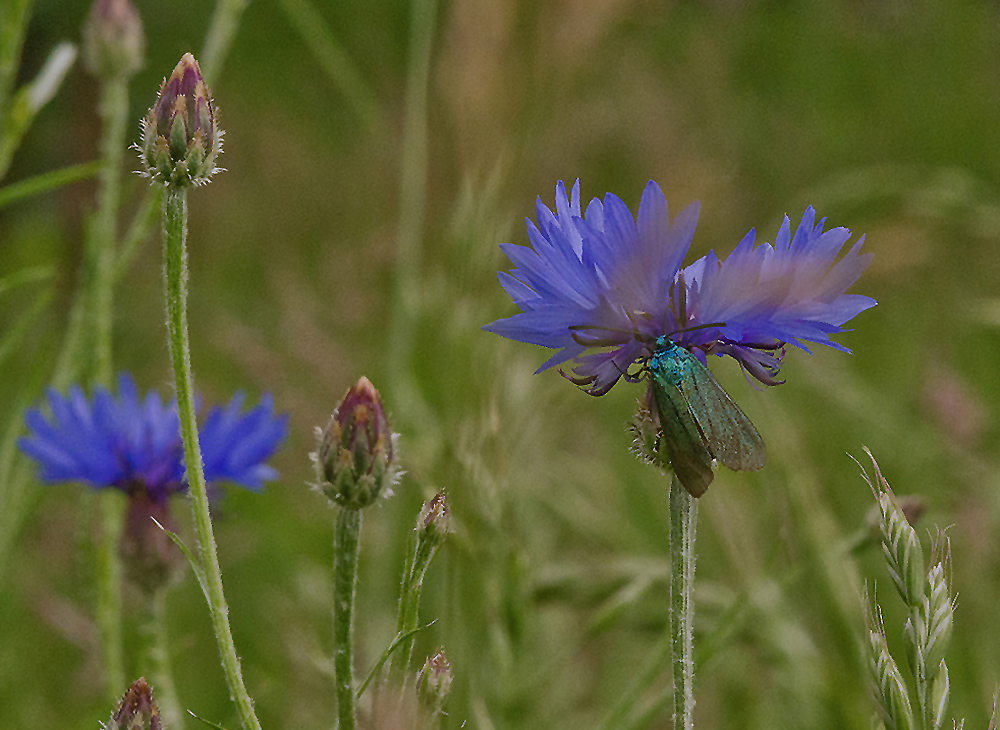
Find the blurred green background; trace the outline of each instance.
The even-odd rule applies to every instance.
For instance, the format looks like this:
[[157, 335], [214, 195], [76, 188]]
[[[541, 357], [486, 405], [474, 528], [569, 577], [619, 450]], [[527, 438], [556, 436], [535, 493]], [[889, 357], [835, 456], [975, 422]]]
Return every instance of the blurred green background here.
[[[837, 340], [855, 352], [788, 353], [783, 386], [756, 393], [728, 361], [712, 367], [769, 443], [770, 465], [758, 474], [721, 473], [701, 504], [697, 600], [697, 724], [707, 728], [869, 728], [872, 713], [861, 649], [863, 581], [878, 581], [891, 647], [900, 649], [901, 611], [878, 550], [848, 551], [874, 501], [850, 455], [868, 444], [897, 494], [920, 494], [928, 507], [918, 532], [949, 526], [958, 604], [950, 661], [953, 714], [985, 728], [1000, 674], [997, 434], [1000, 254], [1000, 10], [989, 2], [734, 2], [460, 0], [435, 7], [431, 35], [414, 32], [413, 7], [401, 2], [315, 3], [322, 23], [303, 21], [301, 0], [255, 0], [247, 6], [226, 62], [209, 80], [227, 134], [222, 175], [190, 196], [191, 331], [196, 382], [209, 403], [270, 391], [290, 419], [290, 438], [274, 461], [283, 477], [260, 496], [231, 488], [218, 510], [216, 527], [233, 628], [246, 679], [265, 728], [332, 727], [335, 703], [330, 679], [332, 512], [308, 486], [313, 435], [350, 384], [364, 373], [380, 388], [401, 437], [404, 477], [395, 494], [365, 514], [356, 655], [362, 677], [392, 638], [406, 540], [422, 501], [446, 487], [456, 529], [429, 572], [421, 617], [438, 621], [416, 643], [420, 658], [444, 644], [455, 674], [447, 728], [595, 728], [630, 687], [666, 628], [666, 478], [632, 457], [626, 425], [641, 388], [622, 383], [603, 399], [588, 398], [553, 372], [532, 376], [548, 352], [485, 334], [479, 326], [516, 311], [496, 281], [501, 241], [527, 243], [522, 217], [533, 217], [536, 195], [551, 206], [556, 180], [581, 180], [584, 201], [612, 190], [635, 210], [647, 179], [660, 183], [675, 213], [700, 199], [702, 215], [689, 261], [713, 248], [724, 257], [751, 227], [770, 242], [786, 212], [796, 225], [806, 205], [865, 238], [875, 262], [854, 289], [880, 301]], [[31, 486], [0, 591], [0, 727], [94, 727], [108, 715], [93, 622], [94, 494], [77, 486]], [[85, 217], [95, 206], [91, 179], [0, 209], [0, 277], [34, 264], [55, 267], [55, 280], [3, 296], [0, 329], [7, 328], [47, 285], [52, 303], [3, 368], [0, 404], [7, 424], [48, 379], [78, 278]], [[158, 236], [151, 235], [116, 294], [115, 367], [134, 373], [140, 388], [170, 392]], [[4, 184], [97, 157], [96, 83], [78, 63], [21, 143]], [[173, 663], [182, 704], [231, 728], [236, 727], [201, 591], [190, 575], [170, 596]], [[134, 142], [141, 118], [182, 53], [202, 49], [211, 3], [136, 0], [148, 35], [146, 67], [130, 84]], [[30, 80], [58, 40], [78, 41], [89, 3], [35, 0], [18, 78]], [[669, 670], [640, 695], [636, 727], [669, 728]], [[147, 181], [128, 175], [123, 223], [146, 196]], [[430, 40], [426, 89], [415, 48]]]

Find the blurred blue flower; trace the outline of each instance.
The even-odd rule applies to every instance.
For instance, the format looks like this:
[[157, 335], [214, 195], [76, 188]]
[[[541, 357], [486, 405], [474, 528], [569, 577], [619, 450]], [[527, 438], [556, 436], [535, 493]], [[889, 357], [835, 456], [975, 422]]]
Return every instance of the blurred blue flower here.
[[527, 220], [530, 247], [504, 243], [500, 246], [516, 268], [499, 274], [500, 282], [522, 312], [482, 328], [505, 337], [558, 350], [537, 372], [568, 362], [575, 366], [571, 380], [595, 395], [605, 394], [634, 364], [647, 362], [654, 339], [664, 334], [705, 360], [707, 354], [730, 355], [755, 379], [767, 385], [776, 385], [785, 344], [808, 350], [804, 342], [814, 342], [850, 352], [828, 338], [858, 313], [876, 304], [871, 297], [844, 294], [870, 263], [870, 255], [860, 253], [863, 236], [837, 261], [851, 231], [840, 227], [824, 232], [825, 218], [816, 222], [814, 210], [809, 206], [793, 236], [787, 216], [773, 244], [754, 245], [755, 233], [752, 229], [724, 262], [713, 252], [682, 269], [697, 223], [699, 207], [695, 202], [670, 221], [666, 199], [655, 181], [647, 183], [635, 219], [621, 199], [608, 192], [603, 201], [595, 198], [581, 215], [579, 180], [568, 197], [562, 181], [557, 184], [555, 214], [538, 199], [536, 224]]
[[[65, 396], [51, 389], [47, 394], [50, 419], [39, 409], [28, 409], [25, 418], [30, 434], [19, 441], [19, 448], [41, 466], [41, 479], [46, 482], [82, 481], [96, 488], [114, 487], [131, 494], [139, 489], [154, 502], [164, 503], [170, 495], [187, 491], [184, 458], [176, 402], [164, 403], [154, 390], [141, 399], [131, 376], [122, 373], [118, 380], [118, 396], [99, 386], [89, 400], [77, 385]], [[275, 416], [271, 396], [264, 396], [260, 405], [242, 414], [243, 396], [237, 393], [226, 407], [213, 407], [204, 419], [199, 435], [207, 482], [229, 481], [252, 490], [260, 490], [265, 482], [279, 476], [266, 462], [274, 453], [287, 432], [287, 416]]]

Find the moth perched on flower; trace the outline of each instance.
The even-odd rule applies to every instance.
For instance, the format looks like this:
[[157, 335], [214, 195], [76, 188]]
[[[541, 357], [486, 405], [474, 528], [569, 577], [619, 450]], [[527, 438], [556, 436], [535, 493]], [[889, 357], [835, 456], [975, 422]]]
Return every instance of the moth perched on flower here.
[[648, 379], [650, 410], [657, 419], [657, 447], [690, 494], [700, 497], [713, 479], [712, 460], [737, 470], [759, 469], [767, 459], [762, 440], [750, 421], [715, 381], [706, 365], [708, 354], [734, 357], [746, 373], [765, 385], [776, 385], [786, 344], [808, 351], [806, 341], [850, 351], [830, 339], [848, 321], [877, 302], [869, 297], [845, 293], [870, 263], [870, 255], [860, 253], [863, 236], [837, 260], [851, 233], [843, 227], [824, 231], [825, 219], [816, 221], [814, 209], [807, 208], [793, 236], [787, 216], [773, 244], [756, 245], [752, 229], [724, 261], [712, 253], [681, 269], [693, 237], [700, 207], [695, 202], [670, 221], [666, 199], [655, 181], [648, 182], [635, 218], [622, 200], [610, 193], [602, 201], [595, 198], [582, 213], [578, 180], [569, 197], [562, 182], [557, 183], [555, 213], [538, 200], [537, 225], [528, 219], [529, 246], [500, 244], [515, 268], [499, 274], [500, 282], [522, 312], [483, 327], [507, 338], [558, 350], [537, 372], [570, 362], [574, 369], [565, 376], [597, 397], [606, 393], [621, 379]]

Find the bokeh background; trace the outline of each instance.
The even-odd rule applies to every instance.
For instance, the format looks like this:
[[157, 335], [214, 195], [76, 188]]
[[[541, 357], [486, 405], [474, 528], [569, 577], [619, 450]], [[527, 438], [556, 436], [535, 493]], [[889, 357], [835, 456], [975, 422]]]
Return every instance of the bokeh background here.
[[[315, 3], [313, 18], [300, 0], [253, 0], [245, 9], [230, 52], [209, 80], [226, 129], [225, 172], [190, 196], [191, 322], [196, 382], [208, 403], [269, 392], [290, 418], [290, 437], [274, 461], [283, 476], [259, 495], [231, 488], [218, 508], [216, 528], [236, 644], [262, 723], [269, 728], [330, 727], [335, 713], [330, 677], [332, 512], [309, 486], [314, 434], [348, 386], [364, 373], [380, 388], [401, 437], [404, 478], [394, 495], [366, 513], [359, 594], [358, 667], [364, 675], [391, 639], [407, 538], [422, 501], [447, 488], [455, 530], [428, 574], [418, 657], [444, 645], [455, 675], [447, 728], [596, 728], [633, 684], [664, 632], [667, 615], [666, 477], [632, 457], [627, 425], [641, 388], [623, 383], [602, 399], [589, 398], [554, 373], [532, 374], [547, 352], [483, 333], [479, 326], [516, 311], [496, 281], [501, 241], [527, 243], [523, 217], [533, 217], [536, 195], [551, 206], [556, 180], [581, 180], [584, 201], [612, 190], [635, 210], [647, 179], [660, 183], [675, 213], [699, 199], [702, 213], [689, 261], [713, 248], [724, 257], [751, 227], [770, 242], [786, 213], [796, 225], [806, 206], [865, 237], [875, 262], [854, 289], [880, 301], [837, 339], [855, 352], [788, 353], [783, 386], [756, 393], [729, 361], [712, 367], [769, 443], [770, 465], [755, 475], [721, 472], [701, 504], [697, 595], [698, 725], [710, 728], [869, 728], [872, 711], [861, 645], [864, 583], [878, 581], [891, 646], [900, 651], [902, 613], [877, 549], [850, 550], [875, 503], [853, 460], [869, 445], [896, 493], [921, 495], [927, 506], [919, 534], [949, 528], [958, 605], [949, 662], [954, 715], [986, 728], [1000, 676], [1000, 488], [997, 435], [1000, 254], [1000, 10], [990, 2], [815, 1], [483, 0]], [[93, 620], [96, 509], [86, 488], [32, 486], [4, 525], [12, 541], [0, 587], [0, 727], [94, 727], [108, 715]], [[4, 425], [39, 395], [49, 376], [80, 273], [84, 219], [94, 207], [95, 181], [87, 180], [0, 209], [0, 277], [36, 264], [54, 267], [54, 279], [2, 295], [0, 328], [10, 327], [44, 286], [53, 294], [45, 312], [1, 368]], [[153, 231], [115, 295], [115, 367], [133, 372], [141, 388], [170, 392], [158, 237]], [[97, 157], [96, 83], [78, 63], [26, 135], [3, 184]], [[172, 651], [179, 697], [198, 714], [236, 728], [203, 599], [191, 575], [170, 595]], [[147, 64], [130, 85], [134, 129], [182, 53], [201, 50], [213, 10], [211, 3], [136, 0], [147, 32]], [[30, 80], [58, 40], [78, 41], [88, 2], [35, 0], [18, 78]], [[669, 728], [669, 670], [641, 693], [633, 727]], [[149, 192], [143, 178], [127, 177], [123, 224]], [[188, 509], [174, 505], [189, 538]]]

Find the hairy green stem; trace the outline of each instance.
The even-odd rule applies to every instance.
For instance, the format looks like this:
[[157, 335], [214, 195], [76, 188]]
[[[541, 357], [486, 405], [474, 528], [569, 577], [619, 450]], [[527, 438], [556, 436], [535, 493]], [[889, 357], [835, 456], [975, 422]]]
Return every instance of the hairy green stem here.
[[[413, 553], [405, 567], [401, 588], [397, 626], [397, 634], [412, 633], [418, 626], [420, 598], [424, 579], [440, 543], [421, 538], [420, 534], [416, 534]], [[395, 664], [401, 677], [406, 674], [411, 659], [415, 638], [411, 636], [402, 641], [398, 649], [401, 660]]]
[[211, 519], [197, 430], [187, 322], [187, 258], [186, 249], [187, 191], [182, 188], [166, 190], [164, 198], [164, 245], [166, 298], [168, 315], [169, 342], [175, 378], [177, 398], [192, 506], [202, 565], [206, 581], [209, 608], [226, 678], [242, 724], [248, 730], [259, 730], [260, 725], [253, 708], [253, 703], [245, 687], [231, 632]]
[[671, 482], [669, 501], [670, 515], [671, 593], [670, 633], [673, 646], [674, 708], [674, 718], [673, 727], [677, 730], [691, 730], [693, 726], [693, 710], [695, 702], [693, 694], [694, 674], [693, 639], [695, 548], [697, 513], [697, 500], [689, 495], [674, 475]]
[[[91, 335], [93, 339], [94, 382], [109, 388], [113, 375], [112, 337], [114, 280], [117, 249], [117, 216], [120, 202], [121, 174], [128, 114], [128, 95], [126, 78], [119, 77], [102, 80], [99, 110], [102, 122], [100, 154], [103, 163], [99, 176], [97, 208], [89, 226], [88, 259], [90, 271], [87, 281]], [[97, 617], [108, 690], [112, 697], [119, 696], [125, 683], [122, 653], [122, 571], [120, 551], [124, 505], [119, 495], [109, 490], [100, 496], [102, 527], [101, 544], [99, 550]]]
[[164, 726], [172, 730], [183, 730], [183, 716], [172, 675], [169, 651], [169, 639], [167, 629], [166, 588], [161, 588], [146, 594], [147, 601], [143, 632], [146, 644], [144, 649], [143, 666], [148, 667], [150, 683], [154, 686], [157, 700]]
[[114, 699], [119, 698], [125, 684], [125, 674], [123, 660], [122, 623], [122, 570], [120, 550], [125, 504], [122, 494], [116, 490], [105, 490], [97, 496], [100, 505], [101, 531], [97, 551], [96, 582], [97, 586], [96, 617], [107, 693]]
[[338, 506], [334, 540], [334, 670], [339, 722], [337, 730], [354, 730], [357, 721], [356, 714], [353, 666], [353, 643], [354, 609], [362, 518], [360, 510]]
[[127, 84], [125, 79], [107, 79], [101, 86], [100, 114], [102, 119], [102, 132], [100, 150], [103, 166], [99, 175], [98, 204], [90, 228], [93, 274], [91, 281], [92, 312], [95, 347], [95, 381], [106, 386], [110, 385], [113, 375], [112, 358], [113, 295], [117, 247], [117, 216], [120, 202], [121, 172], [129, 110]]

